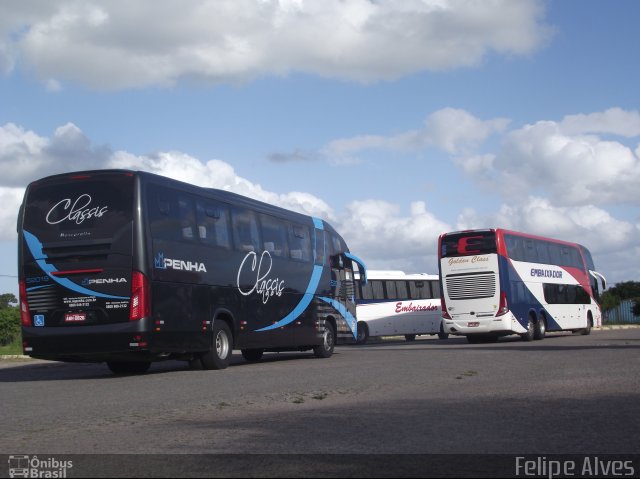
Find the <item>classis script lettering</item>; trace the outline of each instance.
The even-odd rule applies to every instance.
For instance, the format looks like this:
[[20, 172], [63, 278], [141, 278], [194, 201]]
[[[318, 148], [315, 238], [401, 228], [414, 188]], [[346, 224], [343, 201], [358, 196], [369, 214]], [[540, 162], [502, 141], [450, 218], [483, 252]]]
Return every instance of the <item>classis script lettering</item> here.
[[89, 194], [81, 194], [75, 201], [69, 198], [61, 200], [49, 210], [46, 219], [47, 223], [52, 224], [58, 224], [66, 220], [81, 224], [86, 220], [93, 217], [97, 218], [101, 217], [108, 211], [107, 206], [91, 206], [92, 198]]

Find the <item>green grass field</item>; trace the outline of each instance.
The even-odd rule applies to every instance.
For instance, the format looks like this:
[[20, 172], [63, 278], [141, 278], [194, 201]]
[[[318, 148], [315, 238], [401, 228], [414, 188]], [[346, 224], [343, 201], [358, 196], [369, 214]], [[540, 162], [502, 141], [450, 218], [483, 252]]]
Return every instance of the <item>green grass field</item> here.
[[22, 346], [22, 342], [20, 337], [13, 342], [5, 346], [0, 346], [0, 355], [22, 355], [23, 353]]

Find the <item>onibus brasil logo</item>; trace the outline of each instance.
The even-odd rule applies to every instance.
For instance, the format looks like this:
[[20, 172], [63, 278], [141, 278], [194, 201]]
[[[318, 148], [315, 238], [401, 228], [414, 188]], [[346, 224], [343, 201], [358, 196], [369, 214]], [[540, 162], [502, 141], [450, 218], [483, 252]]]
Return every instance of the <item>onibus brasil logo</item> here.
[[10, 455], [8, 459], [9, 475], [10, 478], [66, 478], [68, 470], [73, 468], [73, 461], [67, 460], [60, 460], [55, 458], [49, 457], [44, 458], [36, 456], [20, 455]]

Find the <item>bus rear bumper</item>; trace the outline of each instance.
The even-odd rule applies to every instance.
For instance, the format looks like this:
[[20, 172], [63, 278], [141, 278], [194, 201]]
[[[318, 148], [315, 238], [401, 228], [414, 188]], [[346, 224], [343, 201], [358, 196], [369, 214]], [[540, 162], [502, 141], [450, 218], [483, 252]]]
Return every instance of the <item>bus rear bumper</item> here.
[[526, 328], [522, 326], [513, 314], [509, 313], [498, 317], [480, 318], [470, 315], [466, 315], [449, 320], [443, 320], [444, 329], [446, 333], [454, 335], [493, 334], [505, 335], [512, 334], [522, 334], [526, 332]]
[[22, 333], [24, 353], [34, 358], [61, 361], [88, 362], [98, 362], [114, 360], [150, 360], [153, 356], [150, 350], [149, 337], [149, 317], [136, 321], [98, 325], [59, 327], [22, 327]]

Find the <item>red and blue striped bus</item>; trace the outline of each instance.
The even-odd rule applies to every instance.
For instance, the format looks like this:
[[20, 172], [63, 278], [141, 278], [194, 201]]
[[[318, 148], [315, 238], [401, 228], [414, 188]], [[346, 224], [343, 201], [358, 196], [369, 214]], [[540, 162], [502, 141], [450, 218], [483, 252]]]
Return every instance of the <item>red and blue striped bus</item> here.
[[518, 334], [526, 341], [543, 339], [547, 331], [578, 331], [589, 335], [591, 328], [601, 326], [602, 313], [598, 301], [600, 291], [606, 287], [605, 278], [596, 271], [589, 249], [579, 244], [496, 228], [445, 233], [439, 237], [439, 271], [442, 290], [442, 309], [445, 332], [455, 335], [465, 335], [470, 343], [493, 340], [505, 335]]

